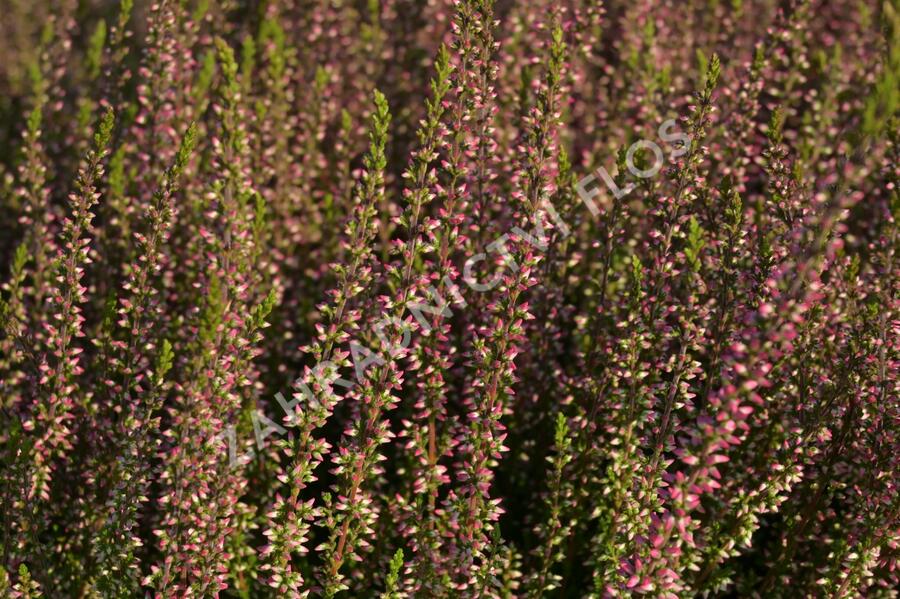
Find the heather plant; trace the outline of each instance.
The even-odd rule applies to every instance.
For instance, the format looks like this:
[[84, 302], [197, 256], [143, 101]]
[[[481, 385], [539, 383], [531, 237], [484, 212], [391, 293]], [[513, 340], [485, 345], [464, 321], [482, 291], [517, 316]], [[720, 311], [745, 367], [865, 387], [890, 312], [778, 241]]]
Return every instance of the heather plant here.
[[895, 0], [502, 1], [498, 0], [154, 0], [5, 0], [0, 28], [0, 589], [0, 597], [138, 597], [895, 597], [900, 586], [900, 239], [900, 4]]

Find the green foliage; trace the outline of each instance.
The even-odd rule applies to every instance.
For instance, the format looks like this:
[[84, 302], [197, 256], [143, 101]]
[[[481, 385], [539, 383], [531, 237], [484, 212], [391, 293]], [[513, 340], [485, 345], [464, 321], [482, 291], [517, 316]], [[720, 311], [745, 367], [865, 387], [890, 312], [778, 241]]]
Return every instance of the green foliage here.
[[706, 244], [705, 239], [705, 232], [699, 223], [696, 217], [692, 216], [689, 222], [684, 252], [689, 265], [694, 272], [698, 272], [701, 266], [700, 253]]
[[401, 594], [398, 586], [401, 570], [404, 565], [404, 553], [402, 549], [397, 549], [390, 562], [388, 572], [385, 578], [385, 590], [380, 597], [383, 599], [401, 599]]
[[98, 130], [94, 137], [95, 150], [97, 154], [105, 154], [108, 145], [112, 136], [112, 132], [115, 125], [115, 115], [112, 108], [108, 107], [99, 125]]
[[104, 46], [106, 42], [107, 32], [107, 28], [105, 20], [100, 20], [90, 38], [87, 52], [86, 53], [86, 70], [90, 79], [95, 79], [100, 75]]

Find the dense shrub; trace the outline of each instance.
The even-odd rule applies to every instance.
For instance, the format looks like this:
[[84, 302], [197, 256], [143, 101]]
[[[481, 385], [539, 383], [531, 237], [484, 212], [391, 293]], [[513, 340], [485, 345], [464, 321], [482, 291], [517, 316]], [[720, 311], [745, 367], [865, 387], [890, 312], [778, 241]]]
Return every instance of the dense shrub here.
[[624, 596], [895, 597], [900, 579], [900, 352], [898, 144], [900, 5], [896, 0], [634, 0], [630, 2], [467, 0], [81, 0], [3, 0], [0, 70], [0, 461], [0, 597], [591, 597]]

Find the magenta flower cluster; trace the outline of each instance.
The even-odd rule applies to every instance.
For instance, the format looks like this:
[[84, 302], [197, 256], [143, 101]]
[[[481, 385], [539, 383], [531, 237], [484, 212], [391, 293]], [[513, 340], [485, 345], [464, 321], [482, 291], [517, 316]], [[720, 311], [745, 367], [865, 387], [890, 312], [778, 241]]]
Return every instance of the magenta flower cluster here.
[[263, 597], [499, 598], [896, 597], [900, 583], [900, 114], [900, 0], [42, 0], [5, 0], [0, 36], [0, 598]]

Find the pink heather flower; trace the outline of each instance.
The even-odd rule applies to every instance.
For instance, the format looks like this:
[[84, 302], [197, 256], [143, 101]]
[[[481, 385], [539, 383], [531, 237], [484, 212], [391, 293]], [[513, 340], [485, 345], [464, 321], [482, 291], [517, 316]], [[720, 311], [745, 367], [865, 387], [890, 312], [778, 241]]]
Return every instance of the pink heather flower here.
[[753, 2], [386, 0], [359, 2], [202, 2], [10, 2], [0, 22], [0, 514], [0, 596], [21, 597], [567, 597], [888, 597], [900, 584], [900, 319], [898, 251], [900, 13], [896, 2]]

